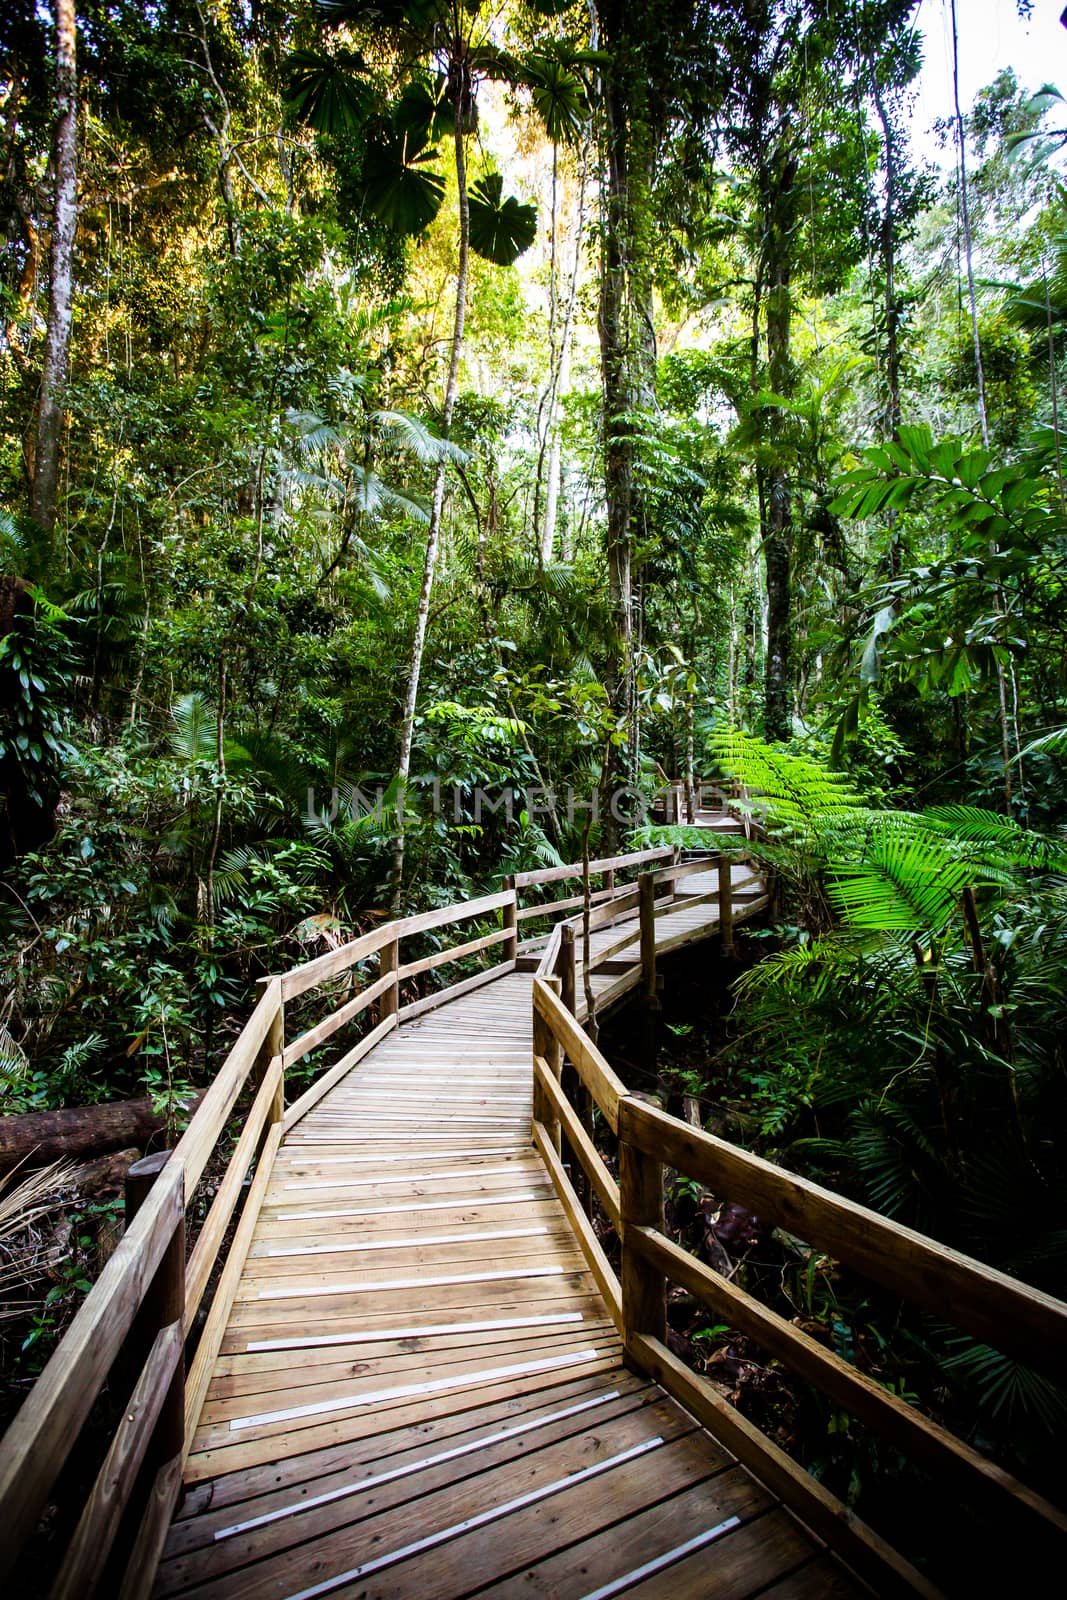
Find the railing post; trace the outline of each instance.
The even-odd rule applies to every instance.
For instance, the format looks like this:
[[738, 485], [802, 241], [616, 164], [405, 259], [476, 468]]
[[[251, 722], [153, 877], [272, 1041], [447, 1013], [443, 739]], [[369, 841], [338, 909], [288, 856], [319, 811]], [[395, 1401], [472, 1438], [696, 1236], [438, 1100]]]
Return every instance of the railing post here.
[[615, 888], [616, 868], [607, 868], [603, 874], [603, 885], [604, 889], [614, 895]]
[[[185, 1270], [186, 1258], [184, 1210], [145, 1296], [129, 1343], [135, 1348], [142, 1344], [147, 1350], [159, 1331], [175, 1323], [181, 1328], [185, 1306]], [[184, 1362], [179, 1361], [153, 1431], [149, 1458], [157, 1468], [181, 1453], [184, 1445], [185, 1378]], [[128, 1229], [170, 1157], [171, 1151], [156, 1152], [134, 1164], [127, 1173], [125, 1191], [125, 1224]], [[139, 1348], [135, 1359], [140, 1363], [143, 1353]]]
[[655, 875], [650, 872], [641, 872], [638, 877], [640, 937], [642, 970], [642, 988], [646, 1000], [654, 1000], [657, 992], [655, 908]]
[[[572, 1016], [576, 1016], [576, 949], [574, 928], [567, 922], [560, 927], [561, 939], [556, 969], [560, 980], [560, 997], [562, 1003]], [[593, 1115], [592, 1098], [584, 1086], [576, 1069], [571, 1066], [561, 1069], [561, 1082], [571, 1102], [575, 1106], [584, 1129], [593, 1138]], [[592, 1193], [588, 1178], [580, 1161], [576, 1161], [572, 1173], [572, 1180], [581, 1206], [586, 1215], [592, 1215]]]
[[512, 900], [502, 907], [502, 929], [508, 933], [509, 937], [502, 941], [503, 958], [515, 963], [518, 955], [518, 921], [517, 917], [518, 905], [518, 894], [515, 883], [515, 874], [505, 876], [502, 887], [512, 893]]
[[733, 927], [732, 872], [730, 857], [721, 853], [718, 860], [719, 922], [722, 954], [731, 956], [734, 950]]
[[379, 1025], [389, 1017], [397, 1015], [399, 1008], [399, 984], [397, 976], [399, 965], [399, 937], [393, 937], [389, 942], [382, 946], [379, 952], [379, 976], [393, 975], [393, 982], [382, 994], [379, 1001], [378, 1016]]
[[[544, 1058], [558, 1083], [562, 1076], [563, 1052], [550, 1025], [535, 1007], [533, 1013], [533, 1055]], [[557, 1153], [561, 1153], [562, 1144], [561, 1127], [554, 1109], [534, 1079], [533, 1112], [534, 1119], [542, 1123]], [[559, 997], [560, 980], [556, 978], [546, 978], [545, 983]]]
[[648, 1227], [663, 1231], [663, 1196], [662, 1165], [631, 1143], [625, 1134], [625, 1117], [629, 1099], [624, 1097], [620, 1110], [619, 1171], [621, 1228], [621, 1285], [623, 1336], [628, 1348], [631, 1334], [642, 1334], [666, 1342], [666, 1281], [661, 1271], [651, 1265], [631, 1246], [628, 1235], [631, 1228]]
[[576, 960], [575, 931], [571, 925], [564, 923], [561, 927], [561, 940], [557, 968], [561, 985], [560, 996], [563, 1004], [573, 1017], [576, 1013]]
[[655, 875], [651, 872], [643, 872], [638, 875], [640, 938], [642, 973], [643, 1051], [645, 1066], [650, 1071], [655, 1071], [658, 1046], [657, 1015], [660, 1009], [656, 958]]
[[[275, 1057], [284, 1058], [285, 1038], [284, 1003], [279, 985], [278, 1005], [269, 1025], [264, 1045], [263, 1054], [268, 1067]], [[284, 1059], [283, 1070], [279, 1078], [278, 1086], [272, 1100], [268, 1116], [269, 1122], [279, 1122], [284, 1116]]]

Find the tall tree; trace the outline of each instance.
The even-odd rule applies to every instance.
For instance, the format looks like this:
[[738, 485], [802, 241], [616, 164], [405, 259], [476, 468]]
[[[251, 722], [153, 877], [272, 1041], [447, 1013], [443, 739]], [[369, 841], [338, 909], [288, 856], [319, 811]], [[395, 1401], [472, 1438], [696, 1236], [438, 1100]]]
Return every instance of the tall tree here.
[[78, 163], [76, 17], [74, 0], [53, 0], [55, 67], [54, 71], [55, 123], [53, 143], [54, 198], [52, 212], [48, 319], [38, 408], [30, 506], [32, 517], [48, 533], [55, 525], [64, 411], [64, 393], [68, 379], [73, 315], [74, 247], [78, 213]]
[[[331, 28], [349, 27], [398, 55], [403, 64], [395, 98], [384, 114], [374, 102], [370, 73], [362, 57], [348, 50], [328, 56], [304, 50], [291, 58], [290, 95], [300, 114], [323, 132], [359, 126], [369, 134], [363, 169], [365, 201], [383, 222], [401, 232], [419, 232], [435, 219], [445, 193], [445, 179], [426, 163], [436, 154], [436, 139], [451, 135], [455, 163], [459, 233], [451, 341], [440, 411], [441, 434], [447, 441], [457, 397], [466, 320], [470, 250], [499, 265], [511, 264], [534, 240], [537, 210], [504, 194], [502, 177], [490, 168], [479, 181], [469, 185], [467, 143], [478, 127], [477, 87], [486, 77], [534, 86], [548, 102], [581, 96], [581, 83], [555, 63], [561, 75], [554, 90], [536, 58], [523, 61], [506, 54], [492, 41], [496, 12], [478, 0], [375, 0], [319, 0], [319, 11]], [[390, 883], [393, 904], [400, 902], [405, 856], [405, 792], [409, 781], [416, 712], [445, 507], [448, 461], [442, 454], [435, 477], [401, 723], [397, 766], [398, 804]]]

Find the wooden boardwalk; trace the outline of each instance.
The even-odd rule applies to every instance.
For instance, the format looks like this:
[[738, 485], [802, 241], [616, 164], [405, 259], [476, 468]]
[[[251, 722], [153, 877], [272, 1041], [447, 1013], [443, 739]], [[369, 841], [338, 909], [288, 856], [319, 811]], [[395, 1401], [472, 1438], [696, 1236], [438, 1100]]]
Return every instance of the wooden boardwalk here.
[[[624, 1367], [618, 1334], [531, 1137], [532, 975], [516, 970], [391, 1033], [289, 1132], [278, 1153], [188, 1459], [185, 1496], [169, 1534], [156, 1580], [156, 1595], [298, 1600], [324, 1595], [440, 1600], [467, 1595], [571, 1597], [838, 1596], [858, 1588], [775, 1499], [658, 1386]], [[663, 916], [656, 941], [666, 949], [715, 932], [715, 908], [709, 903]], [[593, 980], [605, 1003], [631, 987], [628, 949]], [[600, 948], [619, 943], [619, 926], [597, 933]], [[687, 896], [700, 894], [700, 874], [686, 883]]]
[[[861, 1277], [1055, 1380], [1062, 1374], [1067, 1304], [655, 1107], [629, 1089], [583, 1026], [587, 975], [599, 1011], [640, 986], [647, 1023], [656, 1010], [661, 955], [718, 934], [708, 966], [733, 947], [733, 928], [770, 903], [743, 855], [659, 847], [591, 863], [589, 969], [582, 958], [576, 864], [519, 873], [487, 896], [381, 924], [295, 968], [272, 975], [175, 1149], [132, 1168], [126, 1231], [0, 1444], [0, 1576], [25, 1600], [149, 1600], [149, 1596], [308, 1600], [321, 1595], [429, 1600], [478, 1595], [600, 1600], [617, 1596], [831, 1598], [862, 1592], [937, 1600], [938, 1588], [674, 1353], [666, 1312], [670, 1285], [678, 1287], [982, 1514], [983, 1537], [1027, 1593], [1064, 1564], [1067, 1513], [666, 1235], [663, 1216], [665, 1171], [736, 1201]], [[287, 1070], [331, 1042], [332, 1063], [286, 1108]], [[412, 982], [455, 962], [460, 974], [447, 989], [415, 999]], [[105, 1444], [89, 1436], [94, 1404], [105, 1394], [116, 1420]], [[610, 1260], [584, 1208], [591, 1193], [615, 1232]], [[617, 1161], [607, 1165], [589, 1132], [596, 1116], [616, 1140]], [[722, 810], [700, 818], [710, 833], [732, 825]], [[191, 1251], [184, 1235], [190, 1207], [198, 1222]], [[953, 1593], [954, 1556], [938, 1557]], [[77, 1459], [92, 1444], [98, 1467]]]

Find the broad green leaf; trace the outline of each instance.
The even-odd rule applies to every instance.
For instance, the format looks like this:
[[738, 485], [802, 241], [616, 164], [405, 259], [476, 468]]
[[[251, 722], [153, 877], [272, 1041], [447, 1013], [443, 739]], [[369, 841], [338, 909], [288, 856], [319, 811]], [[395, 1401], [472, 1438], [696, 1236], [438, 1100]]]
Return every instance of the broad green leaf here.
[[471, 247], [480, 255], [498, 265], [510, 265], [532, 244], [536, 235], [536, 207], [532, 204], [524, 204], [513, 197], [502, 198], [503, 180], [498, 173], [490, 173], [472, 187], [469, 198]]
[[286, 60], [284, 98], [299, 120], [321, 133], [335, 136], [353, 132], [365, 122], [373, 102], [373, 91], [362, 75], [366, 72], [366, 65], [360, 53], [342, 50], [330, 54], [308, 50], [300, 50], [292, 53]]
[[397, 139], [378, 142], [368, 147], [364, 163], [363, 182], [368, 208], [382, 221], [399, 233], [413, 234], [423, 231], [437, 216], [445, 195], [445, 181], [439, 172], [422, 164], [436, 157], [435, 151], [420, 152], [406, 161], [404, 141]]

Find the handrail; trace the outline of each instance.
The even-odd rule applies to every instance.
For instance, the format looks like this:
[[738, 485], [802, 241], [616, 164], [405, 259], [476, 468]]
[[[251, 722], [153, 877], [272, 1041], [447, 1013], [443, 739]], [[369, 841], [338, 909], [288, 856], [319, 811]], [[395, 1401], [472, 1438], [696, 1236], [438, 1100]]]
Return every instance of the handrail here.
[[[666, 1286], [677, 1283], [906, 1454], [953, 1479], [959, 1487], [1010, 1506], [1026, 1524], [1026, 1537], [1067, 1536], [1067, 1514], [670, 1240], [663, 1225], [663, 1165], [732, 1199], [894, 1292], [1003, 1351], [1059, 1377], [1067, 1341], [1067, 1304], [660, 1110], [630, 1092], [550, 984], [539, 976], [533, 984], [534, 1137], [632, 1360], [677, 1397], [880, 1593], [933, 1593], [928, 1581], [721, 1398], [714, 1387], [680, 1361], [667, 1345]], [[569, 1064], [619, 1143], [617, 1184], [563, 1090], [563, 1065]], [[618, 1236], [621, 1266], [617, 1274], [584, 1212], [561, 1156], [564, 1138]], [[651, 873], [642, 882], [646, 915], [655, 890]], [[642, 961], [656, 947], [642, 940]]]
[[[503, 890], [471, 900], [391, 920], [330, 952], [263, 980], [260, 999], [129, 1227], [0, 1443], [0, 1577], [14, 1569], [121, 1349], [123, 1370], [108, 1384], [129, 1400], [69, 1545], [53, 1593], [90, 1597], [121, 1555], [132, 1584], [134, 1570], [153, 1571], [181, 1486], [181, 1475], [221, 1344], [277, 1150], [285, 1133], [397, 1024], [516, 967], [519, 889], [510, 881]], [[377, 1023], [286, 1110], [283, 1102], [287, 1070], [375, 1005]], [[377, 956], [378, 973], [286, 1045], [286, 1004], [347, 974]], [[235, 1146], [186, 1263], [185, 1215], [244, 1091], [254, 1090]], [[400, 1004], [401, 983], [499, 946], [502, 961], [419, 999]], [[402, 964], [401, 941], [499, 912], [500, 928]], [[597, 863], [614, 895], [613, 874], [674, 855], [670, 849], [630, 853]], [[143, 1465], [154, 1468], [131, 1547], [129, 1504], [145, 1477]], [[224, 1248], [227, 1254], [198, 1337], [200, 1311]], [[572, 869], [549, 869], [549, 874], [518, 874], [517, 882], [560, 881]], [[141, 1365], [133, 1372], [123, 1347], [131, 1341], [144, 1347]]]

